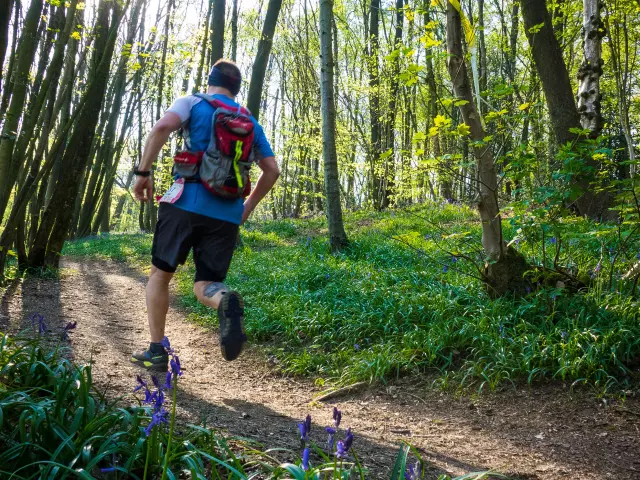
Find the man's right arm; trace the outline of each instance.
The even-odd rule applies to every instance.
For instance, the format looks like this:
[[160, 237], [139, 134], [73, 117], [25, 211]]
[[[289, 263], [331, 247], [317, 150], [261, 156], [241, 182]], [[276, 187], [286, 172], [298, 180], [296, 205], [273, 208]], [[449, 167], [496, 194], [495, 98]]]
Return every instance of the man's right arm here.
[[[179, 115], [173, 112], [169, 111], [154, 125], [145, 143], [141, 161], [137, 168], [141, 172], [149, 171], [165, 143], [166, 143], [172, 133], [181, 127], [182, 121]], [[151, 177], [137, 176], [133, 191], [136, 198], [141, 201], [145, 201], [151, 197], [153, 189], [153, 182]]]

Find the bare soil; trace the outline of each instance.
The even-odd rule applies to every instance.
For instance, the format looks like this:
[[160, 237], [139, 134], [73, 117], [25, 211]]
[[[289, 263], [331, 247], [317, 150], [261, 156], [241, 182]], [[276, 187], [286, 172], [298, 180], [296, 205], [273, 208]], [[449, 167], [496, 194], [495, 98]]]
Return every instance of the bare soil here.
[[[296, 423], [310, 413], [314, 423], [312, 436], [319, 444], [325, 438], [324, 426], [331, 424], [331, 406], [336, 403], [343, 412], [343, 426], [350, 426], [356, 434], [355, 447], [371, 478], [388, 478], [401, 440], [411, 442], [431, 464], [426, 478], [494, 469], [520, 479], [640, 479], [640, 400], [636, 394], [625, 399], [600, 399], [591, 391], [572, 391], [565, 385], [558, 384], [510, 389], [497, 393], [460, 397], [434, 390], [424, 378], [406, 378], [383, 386], [375, 385], [322, 404], [314, 400], [322, 390], [310, 379], [288, 378], [281, 376], [258, 347], [251, 345], [239, 360], [225, 363], [219, 352], [217, 332], [187, 322], [185, 313], [174, 307], [169, 310], [167, 333], [180, 356], [185, 372], [178, 397], [178, 413], [183, 422], [203, 423], [227, 433], [254, 439], [269, 447], [299, 448]], [[16, 332], [30, 327], [28, 317], [37, 311], [44, 316], [53, 336], [58, 336], [67, 322], [77, 321], [78, 327], [70, 335], [69, 345], [76, 362], [92, 362], [96, 387], [127, 404], [135, 403], [132, 392], [138, 370], [129, 364], [130, 352], [147, 344], [147, 334], [144, 291], [146, 276], [122, 264], [64, 259], [59, 279], [28, 278], [9, 287], [4, 294], [0, 308], [0, 331]], [[259, 292], [245, 292], [247, 302], [259, 302]]]

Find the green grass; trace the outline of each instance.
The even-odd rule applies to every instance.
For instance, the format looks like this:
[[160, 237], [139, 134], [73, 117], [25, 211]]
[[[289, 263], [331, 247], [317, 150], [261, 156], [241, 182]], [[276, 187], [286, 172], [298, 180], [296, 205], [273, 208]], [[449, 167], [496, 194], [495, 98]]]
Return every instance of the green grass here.
[[[639, 303], [627, 294], [617, 294], [615, 290], [625, 288], [616, 269], [612, 290], [608, 290], [609, 274], [604, 265], [590, 293], [570, 294], [565, 290], [542, 288], [523, 299], [490, 300], [484, 292], [472, 262], [451, 257], [464, 254], [482, 266], [483, 259], [479, 248], [480, 231], [474, 211], [453, 205], [428, 205], [395, 212], [349, 214], [345, 223], [352, 245], [343, 253], [330, 256], [323, 218], [250, 223], [243, 230], [243, 245], [235, 254], [227, 284], [245, 294], [247, 309], [247, 329], [253, 343], [259, 343], [279, 358], [282, 369], [288, 373], [318, 376], [329, 381], [345, 384], [359, 380], [381, 380], [409, 373], [436, 372], [442, 385], [461, 384], [483, 389], [516, 382], [556, 378], [606, 389], [632, 382], [640, 354]], [[111, 235], [67, 244], [65, 255], [111, 258], [141, 266], [149, 261], [151, 236], [140, 235]], [[558, 226], [556, 235], [566, 235], [559, 261], [578, 264], [582, 270], [593, 269], [601, 258], [602, 244], [615, 245], [616, 233], [608, 231], [596, 238], [590, 232], [593, 227], [586, 223]], [[193, 266], [189, 263], [175, 275], [179, 300], [196, 322], [215, 324], [215, 315], [197, 303], [192, 293]], [[543, 263], [542, 246], [530, 237], [520, 247], [533, 263]], [[632, 260], [626, 252], [613, 268], [622, 269]], [[553, 260], [552, 245], [546, 245], [547, 266]], [[516, 235], [516, 227], [505, 227], [508, 239]]]

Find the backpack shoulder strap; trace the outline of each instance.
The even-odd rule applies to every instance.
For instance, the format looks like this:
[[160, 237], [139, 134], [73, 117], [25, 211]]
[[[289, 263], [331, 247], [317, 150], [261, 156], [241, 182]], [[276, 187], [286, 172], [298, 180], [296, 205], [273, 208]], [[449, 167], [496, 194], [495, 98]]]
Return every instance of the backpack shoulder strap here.
[[250, 117], [252, 117], [252, 113], [245, 107], [241, 106], [235, 107], [228, 105], [221, 101], [207, 94], [201, 93], [195, 93], [193, 95], [204, 100], [210, 105], [215, 108], [224, 108], [228, 110], [237, 110], [237, 113]]

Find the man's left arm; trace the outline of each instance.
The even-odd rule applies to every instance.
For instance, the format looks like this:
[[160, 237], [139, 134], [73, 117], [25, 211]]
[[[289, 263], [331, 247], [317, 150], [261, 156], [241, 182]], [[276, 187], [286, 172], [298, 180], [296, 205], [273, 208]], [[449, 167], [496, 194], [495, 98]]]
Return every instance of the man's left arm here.
[[274, 156], [269, 156], [262, 159], [258, 165], [262, 172], [254, 188], [249, 196], [244, 203], [244, 210], [242, 218], [242, 223], [244, 223], [261, 200], [262, 200], [275, 184], [280, 174], [280, 171]]

